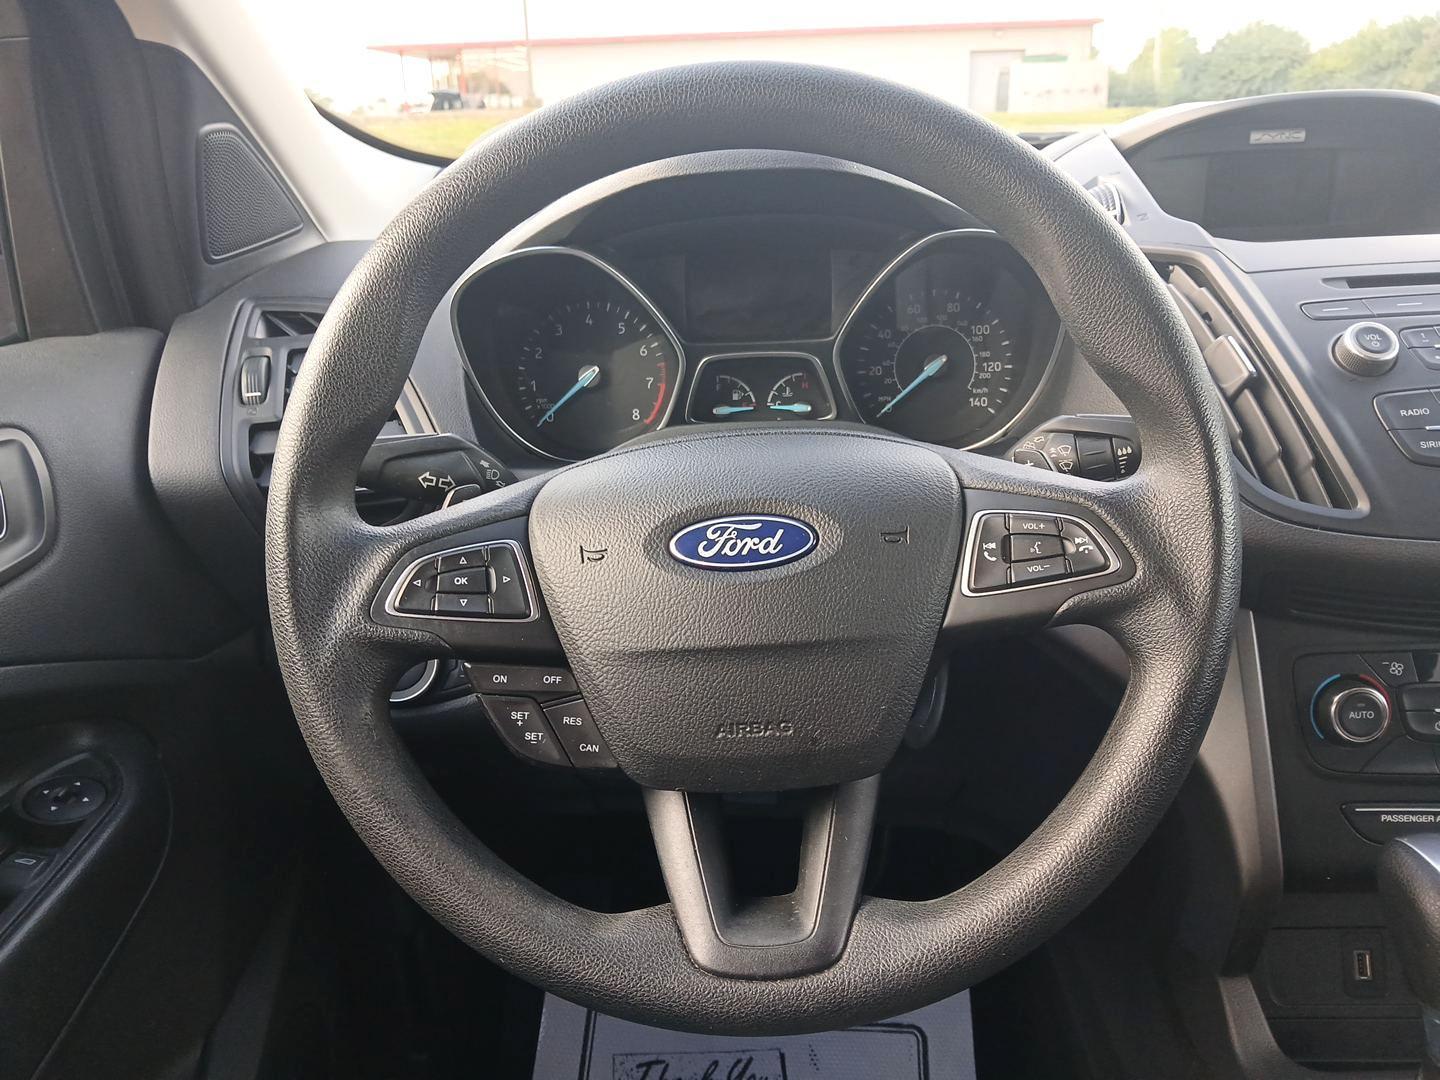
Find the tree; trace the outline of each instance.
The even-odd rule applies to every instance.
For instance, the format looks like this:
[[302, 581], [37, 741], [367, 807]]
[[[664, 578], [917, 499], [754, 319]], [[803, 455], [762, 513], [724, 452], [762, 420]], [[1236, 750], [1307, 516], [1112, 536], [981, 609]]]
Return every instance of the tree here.
[[1440, 92], [1440, 16], [1410, 17], [1385, 27], [1372, 23], [1348, 39], [1319, 50], [1295, 73], [1293, 84], [1296, 89], [1388, 88]]
[[1140, 53], [1124, 72], [1112, 73], [1110, 85], [1110, 103], [1114, 105], [1168, 105], [1189, 99], [1189, 78], [1201, 56], [1194, 36], [1187, 30], [1172, 27], [1163, 29], [1159, 33], [1160, 53], [1158, 66], [1155, 53], [1156, 38], [1148, 39]]
[[1204, 99], [1225, 99], [1270, 93], [1289, 89], [1293, 79], [1310, 58], [1310, 48], [1305, 38], [1296, 31], [1268, 23], [1255, 22], [1218, 40], [1197, 64], [1192, 88], [1195, 96]]

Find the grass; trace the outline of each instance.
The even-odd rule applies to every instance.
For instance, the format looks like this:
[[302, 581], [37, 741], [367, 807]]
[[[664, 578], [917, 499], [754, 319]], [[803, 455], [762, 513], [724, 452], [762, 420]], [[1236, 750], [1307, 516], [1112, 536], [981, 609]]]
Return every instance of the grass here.
[[[415, 150], [447, 157], [456, 157], [475, 140], [497, 127], [524, 114], [527, 110], [486, 109], [445, 112], [421, 112], [389, 116], [350, 115], [349, 121], [382, 139]], [[1146, 108], [1129, 107], [1099, 109], [1073, 112], [991, 114], [989, 118], [1009, 130], [1020, 132], [1070, 131], [1112, 125], [1144, 112]]]
[[987, 114], [989, 119], [1010, 131], [1023, 132], [1073, 131], [1111, 126], [1148, 111], [1151, 107], [1114, 107], [1108, 108], [1070, 112], [1030, 113], [1007, 113]]
[[525, 114], [528, 110], [485, 109], [438, 112], [420, 112], [389, 116], [351, 115], [346, 118], [358, 127], [380, 138], [413, 150], [453, 158], [463, 152], [472, 142], [499, 126]]

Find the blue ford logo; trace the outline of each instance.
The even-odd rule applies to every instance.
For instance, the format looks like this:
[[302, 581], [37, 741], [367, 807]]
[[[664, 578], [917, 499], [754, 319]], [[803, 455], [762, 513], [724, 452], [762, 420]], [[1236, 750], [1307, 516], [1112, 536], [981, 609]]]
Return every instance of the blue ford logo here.
[[710, 569], [732, 571], [758, 569], [790, 562], [806, 555], [816, 546], [817, 538], [813, 528], [793, 518], [768, 515], [742, 515], [711, 519], [693, 524], [677, 532], [670, 541], [669, 550], [676, 559], [689, 564]]

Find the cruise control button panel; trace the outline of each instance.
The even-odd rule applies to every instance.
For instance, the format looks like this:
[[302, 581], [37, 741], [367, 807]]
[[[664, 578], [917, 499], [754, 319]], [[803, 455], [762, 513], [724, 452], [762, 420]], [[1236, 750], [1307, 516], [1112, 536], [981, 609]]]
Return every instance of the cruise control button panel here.
[[983, 511], [972, 522], [972, 538], [967, 549], [966, 592], [980, 594], [1094, 576], [1113, 570], [1119, 563], [1097, 537], [1094, 529], [1074, 517], [1021, 512]]
[[533, 618], [536, 610], [523, 555], [517, 542], [499, 539], [418, 559], [410, 565], [388, 601], [387, 610], [392, 615], [456, 619], [499, 619], [520, 620]]
[[465, 675], [478, 695], [494, 728], [512, 752], [529, 761], [552, 766], [607, 770], [619, 767], [579, 690], [572, 673], [566, 668], [479, 662], [464, 664]]

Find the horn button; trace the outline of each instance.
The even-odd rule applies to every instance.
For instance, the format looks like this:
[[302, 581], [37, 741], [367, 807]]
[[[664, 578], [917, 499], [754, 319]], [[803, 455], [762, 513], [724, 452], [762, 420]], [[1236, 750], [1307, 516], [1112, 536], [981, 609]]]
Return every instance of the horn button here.
[[902, 737], [928, 667], [954, 579], [963, 523], [961, 490], [954, 472], [939, 456], [918, 444], [860, 431], [790, 431], [687, 434], [632, 445], [559, 472], [538, 495], [530, 516], [530, 549], [547, 607], [596, 721], [626, 774], [644, 786], [702, 792], [776, 790], [834, 784], [873, 775], [886, 765]]

